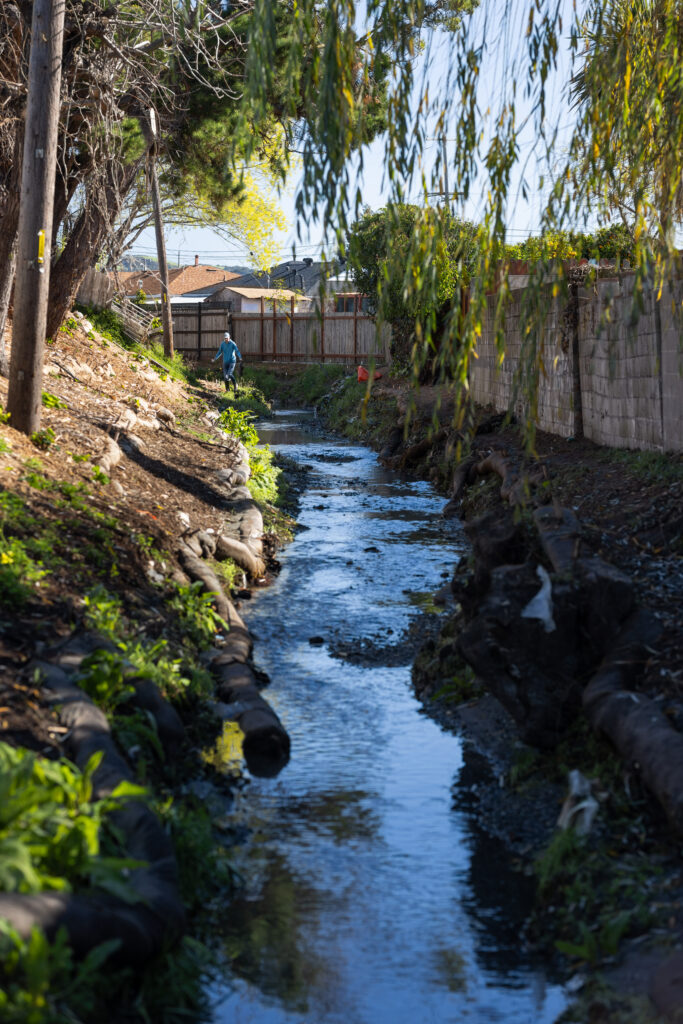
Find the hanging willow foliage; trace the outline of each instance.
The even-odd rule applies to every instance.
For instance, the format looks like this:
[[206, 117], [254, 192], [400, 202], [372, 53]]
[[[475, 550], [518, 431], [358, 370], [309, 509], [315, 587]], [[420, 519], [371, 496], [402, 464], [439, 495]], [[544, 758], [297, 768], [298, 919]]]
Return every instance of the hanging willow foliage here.
[[[506, 218], [519, 177], [522, 133], [533, 124], [544, 167], [545, 202], [539, 219], [542, 235], [620, 216], [626, 218], [635, 237], [634, 321], [646, 286], [658, 289], [680, 268], [674, 235], [683, 215], [683, 0], [588, 0], [575, 4], [568, 25], [562, 19], [570, 4], [556, 0], [483, 0], [478, 14], [470, 19], [473, 3], [450, 3], [452, 17], [464, 11], [458, 32], [451, 21], [448, 44], [426, 26], [435, 24], [424, 4], [410, 0], [331, 0], [323, 8], [313, 0], [295, 0], [292, 7], [293, 31], [288, 66], [292, 84], [317, 97], [317, 115], [310, 119], [303, 149], [304, 177], [298, 206], [301, 214], [322, 212], [326, 225], [334, 225], [340, 245], [363, 197], [351, 191], [348, 159], [362, 132], [363, 105], [372, 101], [381, 62], [391, 59], [384, 173], [391, 189], [391, 205], [405, 201], [406, 189], [421, 180], [425, 211], [415, 226], [402, 282], [408, 305], [427, 310], [438, 307], [438, 252], [444, 247], [443, 220], [428, 210], [428, 194], [442, 189], [446, 170], [458, 203], [448, 203], [456, 216], [473, 195], [484, 196], [476, 265], [470, 273], [470, 301], [467, 311], [457, 288], [445, 317], [431, 314], [415, 322], [413, 357], [416, 376], [428, 358], [466, 394], [468, 373], [486, 319], [494, 332], [500, 360], [505, 358], [504, 316], [509, 293], [505, 263]], [[547, 368], [548, 317], [557, 299], [567, 294], [566, 269], [541, 247], [542, 258], [532, 266], [521, 312], [522, 349], [516, 384], [527, 408], [529, 434], [533, 433], [538, 381]], [[247, 63], [247, 93], [250, 116], [266, 105], [268, 71], [276, 45], [270, 0], [257, 0]], [[489, 39], [498, 39], [497, 110], [485, 110], [483, 72]], [[421, 166], [425, 138], [436, 135], [456, 141], [447, 170], [440, 157], [428, 175]], [[560, 51], [568, 42], [573, 66], [564, 83], [564, 104], [551, 103]], [[574, 119], [570, 140], [559, 147], [561, 120]], [[318, 38], [315, 58], [302, 68], [301, 58]]]

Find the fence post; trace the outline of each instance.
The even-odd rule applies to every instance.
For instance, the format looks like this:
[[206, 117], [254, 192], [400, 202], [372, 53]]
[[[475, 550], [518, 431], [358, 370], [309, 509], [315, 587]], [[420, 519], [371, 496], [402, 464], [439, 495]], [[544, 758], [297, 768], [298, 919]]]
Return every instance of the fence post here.
[[357, 363], [357, 342], [358, 320], [358, 298], [355, 296], [354, 301], [353, 330], [353, 350], [354, 364]]
[[272, 349], [273, 361], [276, 361], [276, 349], [277, 327], [277, 301], [275, 297], [273, 297], [273, 309], [272, 332]]
[[325, 343], [325, 302], [324, 297], [321, 302], [321, 343], [320, 347], [321, 361], [324, 365], [325, 353], [324, 345]]
[[201, 359], [202, 337], [202, 304], [200, 301], [197, 305], [197, 362], [200, 363]]
[[294, 310], [295, 302], [293, 294], [291, 297], [290, 324], [290, 363], [293, 362], [294, 352]]
[[263, 362], [264, 356], [264, 327], [265, 309], [263, 296], [261, 296], [260, 301], [260, 352], [261, 362]]

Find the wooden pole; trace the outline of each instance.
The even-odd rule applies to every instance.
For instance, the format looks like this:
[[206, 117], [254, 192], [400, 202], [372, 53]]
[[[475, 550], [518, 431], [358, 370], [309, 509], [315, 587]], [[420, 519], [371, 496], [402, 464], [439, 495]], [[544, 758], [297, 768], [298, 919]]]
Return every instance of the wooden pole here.
[[[161, 284], [161, 293], [164, 354], [171, 359], [174, 353], [173, 333], [168, 280], [168, 268], [162, 218], [160, 193], [156, 165], [155, 153], [153, 149], [148, 156], [148, 169], [154, 214], [159, 276]], [[152, 137], [156, 139], [156, 119], [154, 111], [150, 111], [150, 118], [152, 125]]]
[[276, 361], [276, 348], [277, 326], [276, 301], [275, 297], [273, 297], [273, 304], [272, 339], [273, 361]]
[[324, 365], [325, 357], [325, 300], [323, 297], [321, 304], [321, 343], [320, 347], [321, 357], [321, 361]]
[[291, 305], [290, 314], [290, 363], [293, 362], [294, 352], [294, 318], [295, 300], [293, 294], [290, 301]]
[[358, 324], [358, 306], [359, 298], [357, 295], [354, 299], [353, 337], [353, 353], [354, 365], [357, 361], [357, 346]]
[[200, 301], [197, 305], [197, 364], [199, 365], [201, 361], [202, 343], [202, 304]]
[[8, 397], [8, 409], [13, 427], [29, 435], [39, 429], [42, 404], [42, 377], [51, 259], [51, 248], [65, 8], [65, 0], [33, 0], [29, 74], [18, 233], [12, 349]]
[[260, 299], [260, 356], [262, 363], [264, 358], [264, 330], [265, 308], [263, 295]]

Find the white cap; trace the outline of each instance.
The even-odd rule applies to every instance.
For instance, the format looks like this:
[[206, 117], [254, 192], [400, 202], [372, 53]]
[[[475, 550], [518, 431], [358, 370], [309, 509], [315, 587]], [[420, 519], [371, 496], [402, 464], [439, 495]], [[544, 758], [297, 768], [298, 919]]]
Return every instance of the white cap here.
[[226, 331], [224, 335], [224, 339], [226, 339], [230, 338], [230, 335], [228, 331]]

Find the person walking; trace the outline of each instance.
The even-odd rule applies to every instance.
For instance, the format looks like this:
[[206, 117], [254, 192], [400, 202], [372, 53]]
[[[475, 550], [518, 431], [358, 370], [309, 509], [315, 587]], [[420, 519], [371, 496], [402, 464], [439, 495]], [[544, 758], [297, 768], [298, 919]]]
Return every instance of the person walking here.
[[235, 396], [238, 390], [237, 380], [235, 376], [236, 360], [242, 360], [242, 356], [236, 344], [231, 338], [230, 333], [226, 331], [222, 342], [216, 355], [212, 361], [216, 361], [222, 354], [223, 360], [223, 376], [226, 391], [228, 391], [229, 382], [232, 382]]

